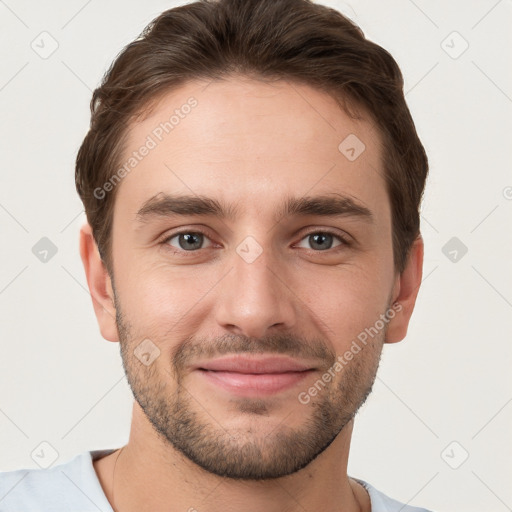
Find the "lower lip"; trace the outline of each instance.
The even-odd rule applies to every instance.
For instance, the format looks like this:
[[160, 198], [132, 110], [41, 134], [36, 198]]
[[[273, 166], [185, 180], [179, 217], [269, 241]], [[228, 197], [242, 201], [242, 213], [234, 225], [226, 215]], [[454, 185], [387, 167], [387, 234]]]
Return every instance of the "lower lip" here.
[[266, 374], [247, 374], [235, 372], [221, 371], [198, 370], [202, 375], [212, 383], [232, 393], [244, 396], [253, 396], [268, 395], [287, 390], [291, 388], [299, 383], [313, 372], [312, 370], [297, 372], [293, 372]]

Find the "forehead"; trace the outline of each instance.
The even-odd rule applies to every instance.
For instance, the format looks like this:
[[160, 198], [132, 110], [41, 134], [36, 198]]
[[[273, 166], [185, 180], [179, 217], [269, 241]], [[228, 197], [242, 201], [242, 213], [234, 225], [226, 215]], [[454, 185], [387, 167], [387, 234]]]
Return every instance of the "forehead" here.
[[[117, 191], [116, 208], [132, 216], [147, 199], [159, 193], [216, 196], [226, 202], [236, 201], [239, 210], [251, 214], [273, 204], [280, 208], [279, 198], [285, 196], [299, 196], [337, 192], [360, 199], [363, 204], [382, 203], [385, 197], [380, 136], [369, 115], [357, 120], [348, 116], [331, 96], [313, 87], [282, 80], [270, 84], [243, 77], [234, 77], [227, 80], [193, 81], [162, 96], [147, 117], [130, 125], [125, 150], [120, 164], [126, 171]], [[381, 204], [382, 212], [387, 209], [387, 204]]]

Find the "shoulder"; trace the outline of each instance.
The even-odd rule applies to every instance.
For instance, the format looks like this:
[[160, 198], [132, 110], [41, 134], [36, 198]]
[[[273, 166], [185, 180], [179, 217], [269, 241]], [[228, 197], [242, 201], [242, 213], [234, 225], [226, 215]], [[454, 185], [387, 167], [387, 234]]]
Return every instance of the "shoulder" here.
[[351, 477], [361, 484], [367, 491], [370, 497], [371, 505], [371, 512], [434, 512], [424, 508], [420, 508], [405, 504], [387, 496], [367, 482], [357, 478]]
[[14, 512], [25, 511], [38, 512], [49, 511], [56, 512], [72, 510], [83, 512], [90, 510], [112, 512], [111, 508], [105, 508], [105, 498], [98, 480], [95, 475], [92, 463], [91, 452], [83, 452], [68, 461], [47, 469], [20, 469], [12, 471], [0, 472], [0, 512]]

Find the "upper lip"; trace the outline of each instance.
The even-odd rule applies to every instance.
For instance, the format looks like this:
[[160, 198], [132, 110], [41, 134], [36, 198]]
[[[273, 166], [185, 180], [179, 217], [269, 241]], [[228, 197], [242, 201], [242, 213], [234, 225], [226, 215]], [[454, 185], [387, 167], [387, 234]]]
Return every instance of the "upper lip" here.
[[233, 355], [212, 360], [208, 360], [196, 365], [195, 369], [201, 369], [213, 371], [221, 371], [243, 373], [263, 374], [272, 373], [298, 372], [315, 369], [312, 365], [304, 361], [297, 360], [289, 357], [273, 356], [260, 356], [256, 357], [236, 356]]

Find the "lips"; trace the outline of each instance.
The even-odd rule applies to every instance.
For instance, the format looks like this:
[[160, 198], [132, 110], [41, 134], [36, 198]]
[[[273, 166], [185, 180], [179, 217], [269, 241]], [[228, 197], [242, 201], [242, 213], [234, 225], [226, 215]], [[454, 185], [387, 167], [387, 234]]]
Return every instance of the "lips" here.
[[221, 388], [230, 393], [245, 396], [256, 396], [273, 394], [290, 388], [296, 385], [308, 375], [315, 371], [315, 367], [306, 362], [287, 357], [265, 356], [250, 357], [246, 356], [231, 356], [202, 362], [195, 367], [196, 371], [211, 384]]
[[197, 366], [203, 370], [258, 374], [262, 374], [281, 373], [306, 371], [314, 368], [310, 364], [286, 357], [258, 357], [236, 356], [228, 356], [230, 357], [220, 358], [215, 360], [207, 361]]

